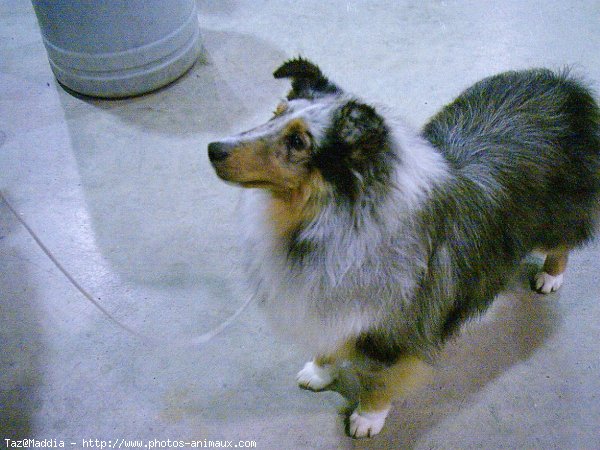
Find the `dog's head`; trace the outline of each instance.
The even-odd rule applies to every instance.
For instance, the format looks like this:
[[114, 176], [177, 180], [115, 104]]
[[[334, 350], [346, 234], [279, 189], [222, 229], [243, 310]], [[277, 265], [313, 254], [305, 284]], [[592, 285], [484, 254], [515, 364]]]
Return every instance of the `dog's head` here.
[[302, 58], [297, 58], [286, 62], [274, 72], [275, 78], [291, 78], [292, 88], [285, 101], [278, 105], [272, 118], [264, 124], [245, 132], [209, 144], [208, 149], [209, 158], [219, 177], [244, 187], [264, 188], [276, 193], [288, 193], [299, 189], [310, 180], [318, 179], [320, 183], [350, 197], [354, 197], [370, 178], [381, 176], [381, 171], [389, 169], [389, 157], [393, 155], [389, 147], [387, 126], [382, 118], [372, 107], [349, 96], [327, 79], [316, 65]]

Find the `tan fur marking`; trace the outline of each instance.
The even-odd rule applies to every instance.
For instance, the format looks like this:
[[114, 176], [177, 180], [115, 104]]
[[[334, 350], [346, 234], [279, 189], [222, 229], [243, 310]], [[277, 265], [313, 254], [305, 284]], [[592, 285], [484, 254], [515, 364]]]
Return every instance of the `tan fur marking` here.
[[[308, 174], [308, 170], [306, 164], [310, 155], [310, 136], [305, 122], [301, 119], [296, 119], [291, 121], [276, 135], [242, 143], [232, 150], [228, 158], [215, 166], [220, 177], [226, 180], [239, 183], [245, 187], [256, 187], [268, 189], [275, 193], [278, 197], [286, 198], [288, 202], [297, 198], [303, 191], [302, 187]], [[300, 148], [295, 151], [290, 151], [286, 146], [286, 137], [293, 133], [297, 133], [298, 137], [304, 141], [306, 148]]]
[[361, 411], [370, 412], [380, 411], [388, 408], [394, 399], [405, 395], [416, 388], [429, 382], [432, 377], [432, 367], [417, 357], [405, 357], [392, 366], [380, 370], [374, 373], [370, 376], [367, 384], [367, 388], [361, 390], [359, 397], [359, 407]]
[[274, 193], [272, 199], [270, 207], [270, 215], [271, 221], [277, 234], [282, 237], [289, 237], [303, 224], [308, 222], [314, 218], [318, 212], [319, 208], [319, 199], [326, 188], [323, 180], [319, 173], [314, 171], [296, 188], [288, 192], [280, 193]]
[[274, 112], [275, 117], [284, 113], [288, 110], [289, 107], [287, 102], [282, 102], [278, 104]]
[[284, 134], [287, 134], [291, 132], [306, 133], [308, 132], [308, 128], [306, 124], [303, 119], [299, 118], [297, 118], [290, 121], [290, 122], [286, 124]]
[[568, 260], [569, 250], [562, 248], [549, 251], [546, 258], [544, 263], [543, 270], [550, 275], [555, 276], [562, 274], [566, 269], [567, 264]]
[[[407, 356], [402, 358], [394, 365], [374, 370], [357, 370], [361, 386], [359, 394], [359, 410], [365, 412], [377, 412], [389, 408], [393, 400], [406, 395], [410, 392], [430, 382], [433, 374], [433, 368], [421, 359], [414, 356]], [[354, 339], [350, 339], [338, 348], [334, 353], [318, 356], [313, 360], [317, 365], [322, 366], [333, 364], [338, 364], [345, 360], [358, 362], [360, 367], [362, 357], [357, 353]]]
[[[432, 367], [421, 359], [413, 356], [407, 356], [400, 359], [396, 364], [373, 371], [369, 370], [358, 370], [358, 376], [362, 387], [359, 393], [360, 411], [371, 412], [381, 411], [389, 407], [392, 401], [407, 394], [420, 386], [427, 384], [431, 380], [433, 373]], [[359, 366], [362, 357], [356, 351], [355, 340], [349, 339], [332, 354], [317, 356], [314, 361], [317, 365], [322, 366], [330, 364], [338, 364], [345, 360], [358, 361]]]
[[266, 149], [264, 144], [257, 142], [247, 143], [235, 149], [227, 160], [230, 170], [240, 177], [240, 179], [260, 179], [269, 178], [267, 175], [269, 168], [266, 164], [268, 155], [268, 149]]

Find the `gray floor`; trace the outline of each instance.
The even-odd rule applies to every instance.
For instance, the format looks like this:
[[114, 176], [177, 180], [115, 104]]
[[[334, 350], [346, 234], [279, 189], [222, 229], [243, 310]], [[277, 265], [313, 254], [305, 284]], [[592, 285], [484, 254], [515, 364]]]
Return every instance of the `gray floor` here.
[[286, 82], [273, 80], [270, 74], [284, 58], [301, 54], [314, 60], [340, 85], [373, 102], [388, 104], [416, 127], [471, 82], [500, 70], [537, 66], [557, 68], [570, 63], [600, 91], [600, 4], [596, 1], [328, 1], [199, 1], [204, 60], [176, 83], [151, 95], [120, 101], [79, 100], [60, 89], [51, 74], [31, 6], [26, 0], [1, 0], [0, 5], [0, 189], [58, 260], [116, 319], [150, 338], [141, 340], [122, 330], [85, 299], [53, 265], [2, 202], [0, 211], [0, 448], [6, 438], [63, 439], [72, 449], [81, 447], [84, 439], [255, 440], [260, 449], [305, 448], [519, 448], [551, 449], [600, 448], [600, 244], [574, 252], [562, 292], [544, 297], [529, 292], [527, 278], [535, 258], [482, 320], [471, 324], [440, 356], [433, 385], [397, 405], [381, 435], [370, 441], [353, 441], [343, 434], [345, 400], [335, 392], [315, 394], [295, 388], [294, 376], [309, 354], [271, 333], [253, 304], [223, 333], [202, 345], [180, 345], [212, 329], [236, 311], [244, 301], [237, 271], [236, 189], [217, 181], [206, 159], [207, 142], [265, 120], [287, 90]]

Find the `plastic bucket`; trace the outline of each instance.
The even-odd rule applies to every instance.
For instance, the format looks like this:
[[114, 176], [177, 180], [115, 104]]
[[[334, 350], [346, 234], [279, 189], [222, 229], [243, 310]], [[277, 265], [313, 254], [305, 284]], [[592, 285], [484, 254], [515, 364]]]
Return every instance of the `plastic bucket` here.
[[197, 12], [195, 0], [32, 0], [52, 70], [59, 82], [68, 88], [79, 93], [92, 96], [113, 98], [137, 95], [151, 91], [172, 82], [186, 72], [198, 58], [200, 50]]

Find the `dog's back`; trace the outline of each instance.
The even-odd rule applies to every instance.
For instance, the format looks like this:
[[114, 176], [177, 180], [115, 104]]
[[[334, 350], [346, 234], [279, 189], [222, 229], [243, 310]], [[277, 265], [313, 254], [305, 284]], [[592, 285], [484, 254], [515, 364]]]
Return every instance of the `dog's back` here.
[[433, 118], [424, 128], [423, 135], [444, 154], [456, 175], [435, 199], [426, 215], [445, 220], [426, 220], [437, 225], [429, 231], [441, 241], [448, 243], [454, 263], [461, 268], [461, 298], [446, 324], [447, 333], [475, 311], [484, 309], [502, 285], [508, 269], [519, 262], [532, 249], [569, 249], [585, 243], [594, 234], [600, 211], [600, 115], [598, 107], [588, 89], [565, 72], [557, 74], [545, 69], [509, 72], [484, 79], [465, 91]]

